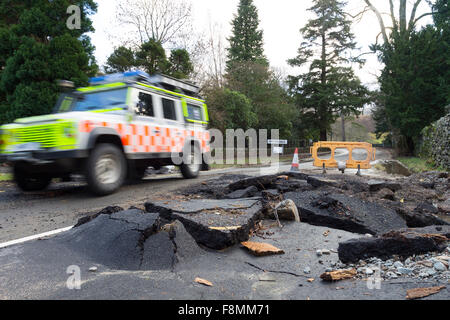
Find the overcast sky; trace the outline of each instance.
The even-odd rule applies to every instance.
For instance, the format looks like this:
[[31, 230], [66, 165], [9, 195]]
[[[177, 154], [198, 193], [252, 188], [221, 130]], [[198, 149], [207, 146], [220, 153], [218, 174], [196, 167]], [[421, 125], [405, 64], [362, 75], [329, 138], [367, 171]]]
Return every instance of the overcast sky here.
[[[253, 0], [259, 11], [260, 27], [264, 32], [265, 53], [273, 67], [283, 70], [286, 74], [295, 73], [287, 64], [287, 60], [295, 56], [301, 40], [300, 30], [312, 16], [307, 10], [312, 4], [312, 0]], [[197, 32], [206, 32], [211, 22], [220, 26], [225, 37], [229, 37], [231, 33], [231, 21], [237, 10], [238, 0], [192, 0], [193, 10], [193, 23]], [[93, 43], [96, 47], [96, 56], [98, 64], [102, 66], [114, 49], [114, 42], [108, 36], [112, 29], [112, 19], [115, 15], [115, 7], [118, 0], [97, 0], [98, 6], [98, 13], [92, 17], [96, 31], [91, 35]], [[368, 46], [375, 42], [375, 38], [380, 31], [375, 15], [371, 12], [367, 12], [360, 23], [354, 23], [353, 28], [358, 44], [361, 48], [361, 53], [369, 51]], [[363, 70], [355, 67], [356, 72], [363, 82], [371, 87], [376, 86], [376, 77], [380, 72], [381, 66], [373, 54], [364, 57], [368, 60]], [[348, 12], [356, 13], [364, 8], [364, 0], [348, 0]], [[389, 12], [388, 0], [374, 0], [372, 1], [382, 12]], [[430, 10], [424, 0], [418, 11], [417, 16]], [[431, 23], [431, 18], [424, 18], [421, 24]], [[412, 8], [412, 1], [409, 1], [409, 8]], [[391, 19], [385, 17], [387, 24]]]

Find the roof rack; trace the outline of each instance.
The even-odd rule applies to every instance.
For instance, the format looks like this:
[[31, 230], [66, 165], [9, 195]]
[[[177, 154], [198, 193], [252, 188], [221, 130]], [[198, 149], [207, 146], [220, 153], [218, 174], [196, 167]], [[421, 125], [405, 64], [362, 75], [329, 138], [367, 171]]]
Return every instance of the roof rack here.
[[118, 82], [141, 82], [153, 85], [167, 90], [184, 93], [184, 94], [192, 96], [199, 96], [199, 87], [193, 83], [188, 80], [181, 80], [162, 74], [156, 74], [151, 76], [145, 72], [137, 70], [139, 71], [132, 71], [121, 73], [116, 73], [90, 79], [90, 85], [98, 85], [111, 83]]

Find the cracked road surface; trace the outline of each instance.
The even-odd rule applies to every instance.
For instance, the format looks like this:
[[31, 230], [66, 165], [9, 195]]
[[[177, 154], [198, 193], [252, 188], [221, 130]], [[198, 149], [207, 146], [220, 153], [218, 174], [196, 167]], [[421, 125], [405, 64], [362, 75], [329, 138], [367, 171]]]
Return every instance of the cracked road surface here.
[[[164, 199], [164, 196], [176, 189], [194, 184], [225, 174], [242, 174], [254, 176], [271, 173], [272, 169], [268, 168], [230, 168], [206, 172], [202, 172], [200, 178], [193, 180], [185, 180], [178, 174], [159, 176], [153, 176], [139, 183], [125, 185], [115, 194], [100, 198], [92, 196], [86, 188], [84, 183], [53, 183], [48, 190], [41, 192], [24, 193], [18, 190], [12, 182], [0, 182], [0, 243], [22, 238], [74, 225], [82, 217], [99, 211], [108, 206], [119, 206], [127, 209], [132, 206], [143, 208], [145, 201]], [[314, 168], [311, 162], [300, 163], [300, 170], [321, 172], [321, 168]], [[389, 152], [382, 150], [377, 150], [377, 158], [390, 158]], [[276, 171], [281, 172], [290, 170], [291, 164], [283, 164]], [[343, 153], [336, 157], [339, 161], [348, 159], [348, 154]], [[347, 174], [354, 174], [357, 170], [348, 170]]]

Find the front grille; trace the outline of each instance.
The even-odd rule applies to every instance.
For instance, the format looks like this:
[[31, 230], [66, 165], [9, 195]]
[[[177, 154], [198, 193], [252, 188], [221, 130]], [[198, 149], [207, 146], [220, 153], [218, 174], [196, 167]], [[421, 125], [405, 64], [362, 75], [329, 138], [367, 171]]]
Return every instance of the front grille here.
[[62, 133], [60, 124], [51, 124], [49, 125], [43, 125], [27, 127], [16, 129], [14, 133], [16, 138], [17, 144], [29, 143], [34, 142], [40, 143], [41, 147], [46, 148], [50, 148], [57, 147], [59, 138]]

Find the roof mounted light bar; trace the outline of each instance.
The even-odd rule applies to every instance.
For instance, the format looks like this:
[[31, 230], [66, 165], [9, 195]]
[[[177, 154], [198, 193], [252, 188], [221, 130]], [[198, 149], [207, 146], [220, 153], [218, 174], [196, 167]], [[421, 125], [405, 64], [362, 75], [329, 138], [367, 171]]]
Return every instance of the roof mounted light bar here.
[[172, 77], [166, 75], [160, 74], [156, 74], [151, 76], [145, 72], [137, 70], [139, 71], [130, 71], [128, 72], [111, 74], [99, 77], [91, 78], [90, 81], [90, 85], [101, 85], [110, 83], [121, 82], [142, 82], [157, 86], [171, 91], [180, 91], [183, 93], [191, 95], [198, 96], [199, 92], [199, 87], [189, 81], [176, 79]]

